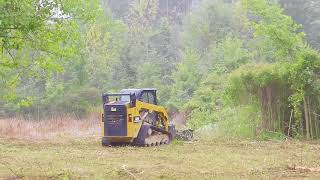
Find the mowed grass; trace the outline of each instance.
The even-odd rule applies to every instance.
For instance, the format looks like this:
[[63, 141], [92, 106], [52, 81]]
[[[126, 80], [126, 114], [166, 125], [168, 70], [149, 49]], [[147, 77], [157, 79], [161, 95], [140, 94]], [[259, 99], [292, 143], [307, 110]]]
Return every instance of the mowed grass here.
[[320, 172], [293, 170], [287, 167], [297, 165], [309, 168], [320, 166], [320, 141], [303, 142], [297, 141], [268, 141], [260, 142], [252, 140], [200, 139], [193, 142], [186, 142], [176, 141], [169, 145], [157, 147], [101, 147], [99, 137], [76, 139], [61, 136], [51, 140], [34, 141], [0, 138], [0, 179], [13, 179], [17, 178], [26, 179], [231, 179], [253, 179], [262, 178], [269, 179], [274, 178], [278, 179], [289, 178], [299, 179], [304, 178], [320, 179]]

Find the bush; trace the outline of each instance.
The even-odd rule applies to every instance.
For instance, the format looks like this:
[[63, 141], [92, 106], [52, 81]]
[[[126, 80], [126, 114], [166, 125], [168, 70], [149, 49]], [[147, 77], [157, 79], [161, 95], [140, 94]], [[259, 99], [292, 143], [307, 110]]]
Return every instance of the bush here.
[[226, 107], [215, 113], [210, 115], [215, 117], [215, 122], [208, 124], [197, 129], [197, 133], [201, 136], [229, 137], [236, 138], [251, 138], [255, 137], [258, 132], [259, 125], [260, 119], [260, 114], [257, 107], [253, 105], [247, 105], [249, 106], [244, 106]]

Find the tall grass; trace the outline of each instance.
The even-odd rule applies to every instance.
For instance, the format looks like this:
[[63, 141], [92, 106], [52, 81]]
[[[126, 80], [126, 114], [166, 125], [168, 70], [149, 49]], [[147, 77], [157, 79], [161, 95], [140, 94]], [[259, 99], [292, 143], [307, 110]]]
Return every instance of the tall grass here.
[[[215, 137], [238, 138], [253, 138], [257, 135], [261, 133], [259, 127], [260, 129], [259, 123], [260, 125], [261, 118], [259, 110], [256, 105], [248, 105], [246, 106], [225, 107], [216, 112], [211, 114], [210, 116], [214, 117], [214, 121], [209, 124], [205, 126], [200, 126], [196, 131], [197, 134], [203, 137]], [[197, 123], [197, 119], [192, 119], [193, 123]]]
[[101, 120], [98, 113], [88, 115], [88, 117], [83, 119], [79, 119], [73, 116], [56, 117], [54, 118], [41, 120], [39, 121], [27, 120], [20, 118], [0, 119], [0, 137], [5, 138], [29, 139], [34, 140], [43, 140], [53, 138], [60, 135], [66, 135], [76, 137], [99, 136], [101, 132], [100, 124]]

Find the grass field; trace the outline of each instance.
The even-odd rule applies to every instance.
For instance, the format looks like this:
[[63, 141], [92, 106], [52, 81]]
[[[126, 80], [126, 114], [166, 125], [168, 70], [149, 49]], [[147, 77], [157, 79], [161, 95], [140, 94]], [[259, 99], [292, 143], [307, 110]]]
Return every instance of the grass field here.
[[[18, 178], [27, 179], [143, 179], [251, 179], [261, 178], [268, 179], [274, 178], [279, 179], [287, 178], [300, 179], [304, 178], [313, 179], [320, 179], [320, 170], [316, 168], [320, 166], [320, 142], [316, 141], [305, 142], [293, 141], [283, 141], [279, 142], [271, 141], [259, 142], [251, 140], [229, 140], [223, 139], [197, 140], [193, 142], [186, 142], [176, 141], [169, 145], [158, 147], [143, 148], [141, 147], [117, 147], [107, 148], [100, 145], [99, 137], [95, 136], [91, 137], [74, 139], [75, 138], [64, 136], [59, 136], [49, 140], [40, 140], [35, 141], [29, 140], [2, 138], [0, 140], [0, 179], [14, 179]], [[294, 167], [300, 167], [300, 169]]]

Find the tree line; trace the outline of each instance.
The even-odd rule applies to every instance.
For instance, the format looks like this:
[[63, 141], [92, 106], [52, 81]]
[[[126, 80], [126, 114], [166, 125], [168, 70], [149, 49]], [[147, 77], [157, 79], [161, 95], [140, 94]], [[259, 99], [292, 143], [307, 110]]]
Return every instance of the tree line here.
[[319, 5], [318, 1], [256, 0], [234, 0], [170, 1], [160, 0], [100, 1], [96, 0], [84, 1], [38, 1], [32, 0], [14, 1], [0, 1], [0, 45], [1, 49], [0, 62], [0, 116], [4, 117], [20, 115], [28, 119], [41, 119], [68, 114], [84, 117], [90, 112], [99, 110], [102, 92], [116, 92], [123, 88], [131, 88], [154, 87], [158, 89], [160, 103], [168, 108], [171, 113], [180, 112], [186, 116], [188, 126], [196, 129], [213, 126], [215, 132], [237, 136], [287, 136], [315, 138], [320, 136], [319, 125], [319, 48], [320, 40], [318, 32], [320, 26]]

